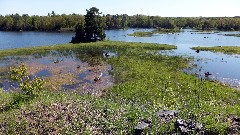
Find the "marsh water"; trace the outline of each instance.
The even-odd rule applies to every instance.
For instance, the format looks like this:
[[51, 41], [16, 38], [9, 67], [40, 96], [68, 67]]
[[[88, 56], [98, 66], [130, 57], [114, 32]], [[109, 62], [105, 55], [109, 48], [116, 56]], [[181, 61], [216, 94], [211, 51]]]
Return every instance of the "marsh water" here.
[[[23, 62], [25, 66], [28, 70], [27, 71], [30, 78], [31, 79], [38, 77], [44, 78], [46, 82], [46, 86], [55, 90], [72, 91], [77, 91], [84, 94], [94, 94], [99, 95], [101, 94], [101, 90], [105, 88], [113, 85], [113, 80], [110, 74], [111, 70], [112, 70], [111, 66], [101, 60], [98, 60], [98, 58], [103, 57], [105, 52], [100, 51], [97, 55], [92, 56], [92, 52], [88, 51], [77, 50], [73, 50], [55, 51], [49, 50], [44, 53], [36, 54], [29, 56], [9, 56], [1, 59], [2, 64], [0, 67], [2, 68], [0, 74], [2, 76], [0, 79], [0, 88], [9, 91], [17, 89], [19, 84], [14, 81], [10, 81], [10, 80], [7, 74], [7, 66], [17, 66]], [[101, 75], [101, 80], [95, 81], [96, 76], [97, 77]], [[111, 54], [109, 57], [113, 57], [115, 55]]]
[[[229, 55], [221, 53], [216, 53], [201, 51], [197, 53], [189, 48], [199, 46], [240, 46], [240, 37], [224, 36], [224, 34], [239, 34], [240, 32], [202, 32], [194, 31], [190, 29], [185, 29], [182, 33], [168, 34], [155, 34], [150, 37], [132, 37], [127, 35], [137, 31], [150, 31], [153, 29], [129, 29], [127, 30], [110, 30], [106, 31], [107, 39], [115, 41], [138, 42], [156, 43], [176, 45], [178, 49], [169, 51], [160, 51], [160, 53], [168, 55], [180, 55], [194, 58], [194, 60], [191, 64], [191, 68], [186, 69], [184, 72], [193, 73], [202, 78], [205, 78], [204, 73], [209, 71], [212, 75], [207, 79], [217, 80], [221, 82], [229, 84], [233, 87], [240, 87], [240, 55]], [[47, 45], [63, 43], [68, 43], [71, 39], [74, 33], [69, 33], [29, 32], [0, 32], [0, 50], [8, 49], [26, 47]], [[6, 61], [11, 61], [11, 59], [6, 59], [0, 63], [0, 66], [7, 62]], [[50, 74], [46, 71], [39, 72], [44, 75]]]

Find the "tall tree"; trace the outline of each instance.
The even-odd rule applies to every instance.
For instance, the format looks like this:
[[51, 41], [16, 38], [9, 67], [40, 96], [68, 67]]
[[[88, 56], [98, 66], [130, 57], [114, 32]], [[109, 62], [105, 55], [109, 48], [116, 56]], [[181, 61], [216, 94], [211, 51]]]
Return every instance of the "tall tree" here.
[[101, 16], [99, 15], [102, 13], [100, 13], [98, 8], [94, 7], [93, 7], [88, 10], [87, 11], [86, 9], [87, 13], [85, 16], [85, 28], [86, 36], [87, 40], [91, 41], [92, 40], [104, 40], [106, 36], [103, 28], [103, 21]]
[[72, 42], [84, 42], [86, 40], [86, 36], [84, 35], [86, 35], [85, 30], [85, 25], [82, 23], [83, 24], [79, 23], [78, 23], [75, 28], [75, 33], [76, 31], [75, 36], [74, 38], [73, 36]]
[[99, 15], [102, 14], [98, 11], [100, 10], [95, 7], [93, 7], [88, 10], [87, 11], [86, 9], [87, 13], [85, 16], [85, 24], [81, 23], [80, 23], [76, 26], [75, 31], [76, 32], [75, 37], [73, 37], [71, 42], [90, 42], [100, 40], [104, 40], [106, 36], [104, 30], [103, 26], [103, 21], [102, 16]]

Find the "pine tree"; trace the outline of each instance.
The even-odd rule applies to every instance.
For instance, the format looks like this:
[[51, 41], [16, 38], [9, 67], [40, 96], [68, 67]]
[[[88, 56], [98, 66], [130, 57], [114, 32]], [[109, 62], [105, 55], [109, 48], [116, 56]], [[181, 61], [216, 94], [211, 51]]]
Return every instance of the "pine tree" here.
[[103, 23], [104, 23], [100, 12], [98, 11], [100, 10], [95, 7], [93, 7], [88, 10], [87, 11], [86, 9], [87, 13], [85, 16], [85, 24], [78, 24], [76, 27], [76, 32], [75, 36], [72, 40], [72, 42], [91, 42], [99, 40], [104, 40], [106, 36], [103, 27]]

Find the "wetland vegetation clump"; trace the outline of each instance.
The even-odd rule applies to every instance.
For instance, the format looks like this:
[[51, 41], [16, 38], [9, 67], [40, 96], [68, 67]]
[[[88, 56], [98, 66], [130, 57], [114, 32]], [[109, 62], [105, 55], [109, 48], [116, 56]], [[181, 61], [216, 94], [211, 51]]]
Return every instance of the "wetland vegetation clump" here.
[[153, 33], [154, 32], [146, 32], [138, 31], [140, 32], [135, 32], [131, 34], [128, 34], [128, 36], [141, 37], [151, 37]]
[[153, 31], [154, 33], [163, 34], [172, 34], [181, 32], [182, 31], [178, 28], [176, 27], [171, 29], [159, 28]]
[[222, 46], [208, 47], [202, 47], [198, 46], [200, 47], [192, 47], [191, 49], [195, 50], [208, 51], [217, 52], [221, 52], [227, 54], [240, 54], [240, 47], [238, 46]]
[[127, 34], [130, 36], [139, 37], [150, 37], [154, 34], [172, 34], [181, 32], [181, 30], [177, 28], [171, 29], [167, 29], [159, 28], [150, 32], [148, 32], [138, 31], [131, 34]]
[[[4, 134], [72, 134], [160, 134], [238, 134], [240, 130], [239, 123], [240, 116], [239, 112], [240, 108], [240, 92], [218, 83], [196, 78], [195, 76], [187, 74], [181, 71], [187, 67], [190, 60], [180, 56], [167, 56], [159, 54], [159, 50], [175, 49], [177, 46], [143, 43], [116, 42], [108, 41], [102, 41], [100, 42], [47, 46], [35, 48], [30, 52], [31, 48], [25, 49], [17, 49], [0, 53], [7, 53], [0, 55], [3, 57], [7, 55], [27, 55], [20, 53], [24, 50], [30, 51], [28, 55], [47, 53], [41, 50], [56, 51], [62, 51], [63, 54], [77, 52], [82, 61], [88, 62], [93, 61], [94, 64], [99, 63], [106, 63], [110, 65], [112, 69], [110, 73], [114, 79], [114, 85], [100, 90], [103, 93], [99, 96], [92, 94], [81, 94], [76, 91], [70, 92], [57, 91], [49, 87], [44, 87], [43, 91], [35, 98], [28, 102], [22, 103], [17, 108], [4, 109], [12, 102], [15, 92], [0, 91], [0, 132]], [[113, 52], [117, 54], [115, 57], [104, 57], [105, 52]], [[73, 68], [79, 71], [82, 67], [77, 68], [77, 63]], [[94, 82], [94, 86], [103, 80], [101, 77], [101, 81]], [[52, 60], [53, 65], [60, 65], [61, 62], [54, 64]]]

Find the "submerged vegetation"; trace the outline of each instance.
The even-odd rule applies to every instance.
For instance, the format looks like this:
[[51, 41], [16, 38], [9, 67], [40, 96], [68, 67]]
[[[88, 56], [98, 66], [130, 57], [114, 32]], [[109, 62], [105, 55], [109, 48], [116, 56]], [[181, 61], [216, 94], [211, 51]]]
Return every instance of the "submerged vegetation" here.
[[[76, 92], [68, 92], [54, 91], [49, 87], [44, 87], [41, 93], [30, 100], [24, 101], [18, 106], [6, 110], [5, 107], [11, 105], [15, 92], [10, 93], [3, 90], [0, 93], [0, 132], [4, 134], [45, 134], [49, 133], [56, 134], [135, 134], [139, 133], [152, 134], [171, 134], [187, 132], [193, 134], [199, 133], [212, 134], [235, 134], [239, 133], [240, 105], [240, 93], [235, 90], [217, 83], [207, 81], [203, 78], [199, 79], [194, 76], [185, 74], [181, 71], [188, 65], [189, 60], [180, 56], [166, 56], [159, 54], [159, 50], [175, 49], [176, 46], [153, 44], [103, 41], [101, 42], [59, 45], [1, 51], [1, 57], [16, 55], [29, 55], [45, 53], [51, 50], [61, 51], [68, 50], [77, 50], [86, 61], [96, 58], [111, 65], [113, 70], [111, 72], [114, 79], [114, 86], [102, 90], [103, 95], [97, 96], [92, 94], [82, 95]], [[104, 51], [117, 52], [117, 57], [104, 57]], [[95, 55], [89, 58], [88, 51]], [[184, 123], [190, 127], [184, 127], [181, 123]], [[183, 127], [186, 131], [181, 130]]]
[[222, 52], [226, 54], [240, 54], [240, 47], [238, 46], [217, 46], [213, 47], [194, 47], [190, 49], [197, 50], [207, 51], [218, 52]]

